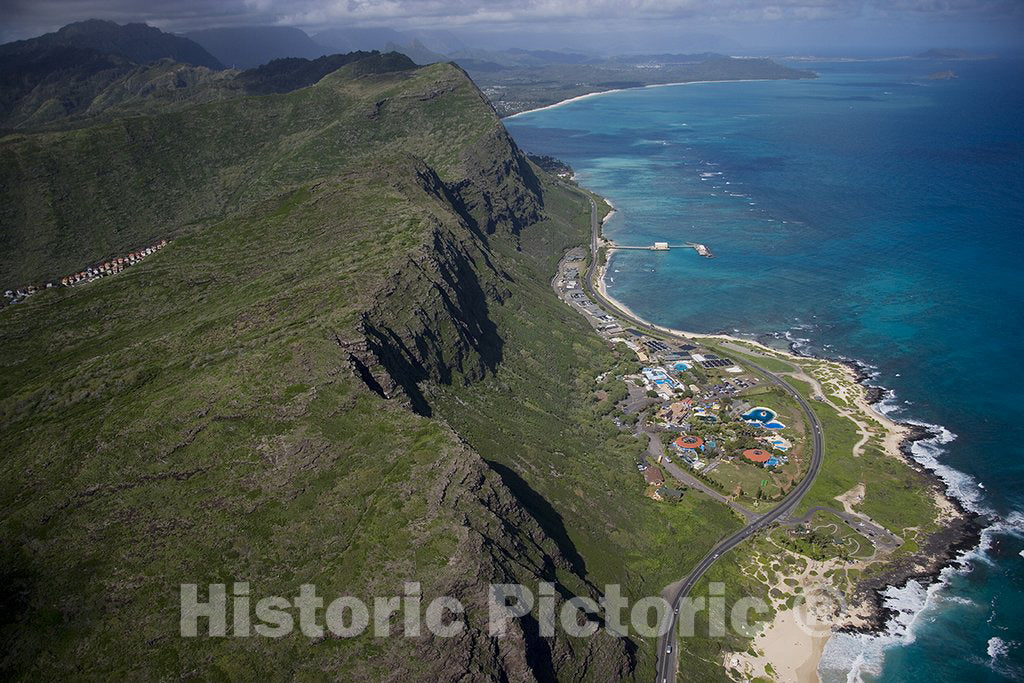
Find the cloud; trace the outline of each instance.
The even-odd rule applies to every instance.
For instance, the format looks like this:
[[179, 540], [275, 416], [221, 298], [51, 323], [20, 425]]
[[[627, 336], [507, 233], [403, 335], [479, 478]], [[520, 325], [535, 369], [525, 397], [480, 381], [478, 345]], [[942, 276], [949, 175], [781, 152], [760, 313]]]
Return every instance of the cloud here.
[[633, 26], [645, 24], [664, 29], [676, 26], [720, 28], [770, 26], [820, 22], [865, 21], [982, 21], [1021, 24], [1024, 11], [1022, 0], [535, 0], [167, 0], [157, 3], [147, 0], [0, 0], [5, 35], [33, 35], [84, 18], [103, 18], [120, 22], [143, 21], [167, 30], [178, 31], [215, 26], [267, 24], [296, 26], [314, 30], [335, 26], [388, 26], [398, 28], [478, 27], [491, 29], [531, 25], [546, 30], [581, 23], [617, 26], [626, 21]]

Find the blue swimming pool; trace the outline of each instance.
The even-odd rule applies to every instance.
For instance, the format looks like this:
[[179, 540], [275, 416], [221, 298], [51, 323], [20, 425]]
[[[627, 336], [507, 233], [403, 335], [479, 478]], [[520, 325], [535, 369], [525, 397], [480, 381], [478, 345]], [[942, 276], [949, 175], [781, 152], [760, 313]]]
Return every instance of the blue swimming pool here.
[[756, 407], [741, 416], [746, 421], [766, 423], [775, 419], [776, 413], [764, 407]]

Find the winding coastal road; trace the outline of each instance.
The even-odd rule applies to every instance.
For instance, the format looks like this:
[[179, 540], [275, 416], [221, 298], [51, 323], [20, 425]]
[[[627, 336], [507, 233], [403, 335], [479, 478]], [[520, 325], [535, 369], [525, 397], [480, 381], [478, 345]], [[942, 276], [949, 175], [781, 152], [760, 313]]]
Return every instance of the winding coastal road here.
[[[794, 509], [813, 484], [820, 470], [823, 458], [823, 434], [820, 422], [802, 395], [783, 379], [749, 360], [743, 360], [744, 364], [757, 371], [794, 398], [808, 419], [813, 437], [812, 460], [806, 476], [783, 499], [775, 508], [754, 520], [716, 545], [682, 580], [673, 586], [669, 601], [673, 608], [670, 627], [658, 643], [658, 659], [656, 683], [668, 683], [675, 680], [678, 667], [675, 637], [680, 603], [718, 558], [760, 530], [778, 521]], [[685, 337], [669, 333], [621, 309], [607, 298], [594, 284], [598, 265], [598, 245], [600, 226], [593, 196], [587, 195], [591, 208], [591, 262], [586, 275], [584, 286], [591, 299], [609, 313], [628, 321], [638, 329], [659, 336], [673, 338], [683, 342], [688, 341]]]

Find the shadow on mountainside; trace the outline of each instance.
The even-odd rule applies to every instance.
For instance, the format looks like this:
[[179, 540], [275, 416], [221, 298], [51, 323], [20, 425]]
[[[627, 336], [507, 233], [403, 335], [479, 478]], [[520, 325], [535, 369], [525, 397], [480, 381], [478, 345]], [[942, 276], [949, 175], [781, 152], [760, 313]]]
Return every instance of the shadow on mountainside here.
[[503, 482], [513, 493], [538, 524], [547, 536], [555, 542], [561, 554], [569, 564], [573, 573], [586, 580], [587, 575], [586, 564], [568, 535], [561, 516], [542, 495], [537, 492], [517, 473], [507, 466], [489, 459], [488, 464], [501, 478]]

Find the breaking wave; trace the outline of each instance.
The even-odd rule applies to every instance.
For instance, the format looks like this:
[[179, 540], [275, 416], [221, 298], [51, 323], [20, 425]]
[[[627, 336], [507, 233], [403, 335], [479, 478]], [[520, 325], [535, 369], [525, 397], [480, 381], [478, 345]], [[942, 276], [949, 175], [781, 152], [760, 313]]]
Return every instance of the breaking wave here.
[[[939, 573], [931, 584], [912, 579], [902, 586], [891, 586], [881, 593], [882, 603], [890, 616], [883, 632], [874, 634], [854, 633], [836, 633], [826, 647], [818, 669], [824, 680], [863, 683], [865, 675], [877, 678], [882, 672], [885, 651], [891, 647], [911, 644], [916, 639], [915, 630], [929, 610], [940, 606], [970, 608], [975, 604], [966, 598], [950, 594], [947, 590], [953, 577], [970, 572], [973, 562], [991, 563], [988, 552], [998, 534], [1024, 534], [1024, 514], [1014, 513], [982, 530], [979, 545], [962, 553]], [[827, 354], [834, 359], [854, 365], [863, 384], [881, 390], [881, 397], [872, 407], [881, 415], [925, 430], [927, 436], [912, 443], [907, 453], [917, 463], [937, 476], [944, 484], [947, 495], [960, 503], [967, 511], [992, 516], [996, 513], [984, 503], [982, 485], [971, 476], [949, 466], [941, 460], [949, 444], [957, 439], [957, 435], [944, 426], [922, 422], [906, 415], [908, 402], [900, 400], [894, 390], [878, 385], [879, 368], [862, 360]], [[770, 336], [787, 344], [793, 353], [806, 356], [817, 356], [812, 340], [800, 334], [813, 329], [813, 325], [802, 324]], [[989, 640], [990, 660], [994, 663], [1005, 657], [1008, 645], [999, 639]]]

